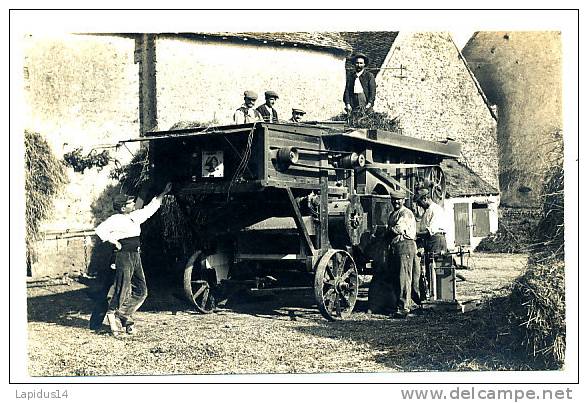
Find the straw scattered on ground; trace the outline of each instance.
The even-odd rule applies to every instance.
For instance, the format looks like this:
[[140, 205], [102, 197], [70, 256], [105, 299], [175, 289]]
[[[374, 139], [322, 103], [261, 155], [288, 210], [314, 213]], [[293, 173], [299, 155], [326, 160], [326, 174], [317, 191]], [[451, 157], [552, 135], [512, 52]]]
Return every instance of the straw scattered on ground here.
[[[31, 375], [86, 376], [136, 374], [187, 374], [373, 372], [518, 370], [532, 369], [529, 363], [502, 346], [500, 338], [493, 336], [496, 329], [488, 326], [486, 317], [475, 311], [465, 314], [430, 312], [406, 320], [394, 320], [382, 315], [368, 315], [365, 291], [349, 321], [329, 322], [322, 318], [313, 302], [312, 295], [302, 294], [230, 301], [216, 313], [209, 315], [195, 314], [178, 296], [177, 284], [148, 276], [150, 295], [141, 311], [137, 313], [138, 334], [117, 339], [87, 330], [91, 302], [86, 295], [87, 287], [79, 282], [68, 285], [29, 288], [29, 370]], [[478, 297], [488, 301], [519, 276], [526, 260], [526, 255], [497, 255], [477, 254], [471, 258], [474, 269], [460, 272], [467, 280], [458, 284], [458, 297], [463, 300]], [[481, 344], [480, 340], [494, 338], [494, 344]]]

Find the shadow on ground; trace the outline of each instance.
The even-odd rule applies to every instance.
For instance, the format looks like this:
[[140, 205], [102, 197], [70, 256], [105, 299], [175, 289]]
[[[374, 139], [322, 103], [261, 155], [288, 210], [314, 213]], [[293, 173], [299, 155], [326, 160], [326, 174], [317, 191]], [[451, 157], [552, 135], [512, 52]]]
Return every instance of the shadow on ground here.
[[[39, 286], [28, 289], [27, 308], [27, 314], [28, 322], [43, 322], [79, 328], [87, 328], [89, 324], [88, 319], [81, 318], [91, 314], [99, 298], [104, 295], [101, 289], [104, 285], [104, 279], [100, 276], [96, 278], [87, 278], [81, 277], [69, 285], [57, 285]], [[149, 290], [149, 296], [141, 308], [141, 311], [155, 312], [168, 311], [176, 312], [186, 310], [190, 310], [190, 306], [181, 298], [179, 285], [168, 276], [152, 276], [147, 278]]]
[[432, 311], [425, 311], [417, 315], [404, 319], [393, 319], [384, 315], [370, 315], [360, 312], [355, 313], [350, 320], [333, 322], [317, 321], [315, 325], [299, 327], [298, 331], [309, 335], [327, 337], [340, 340], [344, 343], [352, 342], [367, 345], [369, 349], [374, 351], [374, 360], [378, 363], [400, 371], [467, 371], [532, 370], [531, 363], [526, 362], [519, 354], [503, 347], [495, 326], [488, 318], [485, 311], [475, 311], [464, 314]]

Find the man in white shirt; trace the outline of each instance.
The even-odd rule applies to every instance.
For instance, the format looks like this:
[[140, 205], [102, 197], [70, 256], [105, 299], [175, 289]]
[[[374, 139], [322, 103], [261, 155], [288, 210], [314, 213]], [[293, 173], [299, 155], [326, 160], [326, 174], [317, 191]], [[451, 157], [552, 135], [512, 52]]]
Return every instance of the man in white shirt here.
[[446, 215], [444, 209], [432, 200], [428, 189], [419, 189], [413, 200], [425, 210], [421, 222], [421, 230], [418, 235], [423, 237], [425, 241], [425, 249], [427, 253], [441, 253], [447, 251], [447, 245], [445, 236], [447, 228]]
[[[445, 210], [439, 205], [434, 202], [431, 197], [428, 189], [419, 189], [416, 194], [413, 200], [416, 204], [425, 209], [420, 224], [418, 236], [422, 243], [425, 252], [424, 256], [425, 262], [425, 267], [428, 268], [434, 258], [435, 254], [445, 253], [447, 250], [447, 245], [445, 235], [447, 228], [447, 222]], [[425, 298], [426, 287], [422, 290], [419, 289], [421, 298]], [[430, 273], [427, 268], [425, 276], [431, 285]], [[420, 275], [420, 262], [415, 262], [416, 267], [418, 264], [419, 277]]]
[[243, 124], [256, 122], [264, 120], [262, 116], [254, 107], [254, 105], [258, 97], [256, 92], [250, 90], [244, 91], [244, 104], [234, 112], [233, 119], [234, 124]]
[[347, 113], [355, 120], [362, 118], [366, 114], [371, 113], [375, 101], [376, 93], [376, 82], [373, 74], [365, 69], [370, 62], [366, 55], [358, 53], [351, 57], [354, 67], [354, 71], [347, 74], [346, 83], [343, 99]]
[[108, 218], [95, 229], [97, 236], [103, 241], [114, 245], [116, 257], [115, 262], [116, 269], [114, 283], [114, 292], [109, 304], [105, 320], [115, 335], [125, 328], [128, 333], [132, 333], [134, 329], [132, 316], [144, 302], [147, 296], [147, 287], [140, 256], [140, 242], [141, 224], [153, 215], [159, 208], [164, 195], [171, 191], [171, 183], [168, 183], [162, 193], [157, 196], [147, 205], [141, 209], [135, 209], [135, 203], [131, 197], [122, 194], [116, 195], [113, 201], [114, 210], [121, 212]]

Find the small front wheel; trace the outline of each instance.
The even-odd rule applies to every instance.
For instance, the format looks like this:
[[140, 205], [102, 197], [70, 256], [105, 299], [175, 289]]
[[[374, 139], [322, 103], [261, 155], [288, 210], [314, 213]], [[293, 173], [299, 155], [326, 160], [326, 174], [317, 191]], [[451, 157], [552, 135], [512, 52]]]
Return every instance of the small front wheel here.
[[194, 306], [198, 311], [205, 314], [212, 313], [216, 307], [216, 303], [214, 295], [214, 288], [216, 285], [214, 269], [206, 268], [206, 256], [200, 251], [196, 251], [188, 260], [184, 270], [183, 288], [185, 296], [190, 304]]
[[330, 249], [321, 257], [316, 268], [314, 286], [315, 298], [321, 313], [327, 320], [340, 320], [348, 318], [354, 309], [358, 293], [359, 278], [357, 268], [351, 255], [347, 251]]

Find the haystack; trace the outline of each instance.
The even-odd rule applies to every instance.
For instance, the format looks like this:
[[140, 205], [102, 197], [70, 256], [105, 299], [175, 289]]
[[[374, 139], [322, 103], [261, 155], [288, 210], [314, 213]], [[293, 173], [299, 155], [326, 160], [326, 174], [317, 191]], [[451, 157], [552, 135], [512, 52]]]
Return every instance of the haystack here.
[[554, 134], [553, 150], [546, 158], [549, 164], [544, 182], [542, 197], [542, 216], [534, 233], [536, 241], [530, 255], [526, 272], [514, 283], [510, 300], [509, 321], [519, 327], [521, 331], [517, 342], [540, 369], [557, 369], [563, 367], [565, 355], [566, 321], [565, 312], [565, 274], [564, 251], [564, 181], [563, 158], [563, 140], [560, 131]]
[[48, 143], [40, 133], [25, 130], [25, 190], [26, 206], [25, 210], [26, 232], [25, 236], [27, 269], [30, 273], [31, 264], [35, 261], [33, 244], [39, 237], [39, 227], [41, 222], [50, 216], [53, 206], [53, 199], [67, 181], [66, 168], [54, 155]]

